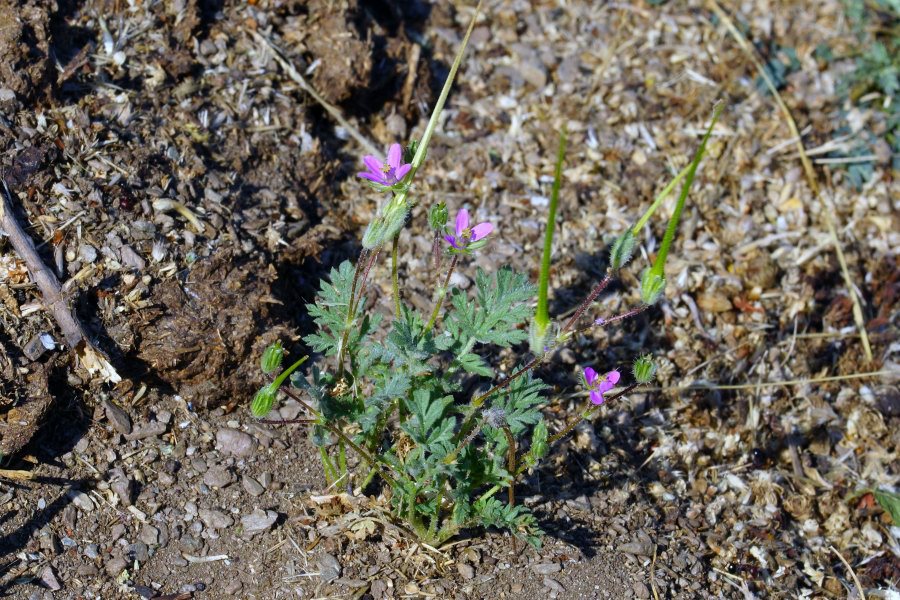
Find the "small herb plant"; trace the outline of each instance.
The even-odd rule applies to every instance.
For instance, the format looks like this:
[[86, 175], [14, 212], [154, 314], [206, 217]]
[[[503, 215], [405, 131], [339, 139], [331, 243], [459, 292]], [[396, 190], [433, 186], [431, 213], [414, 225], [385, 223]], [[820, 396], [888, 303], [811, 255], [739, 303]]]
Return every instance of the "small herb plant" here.
[[[608, 271], [565, 322], [553, 323], [547, 309], [551, 249], [566, 141], [565, 131], [561, 134], [538, 286], [505, 266], [493, 273], [477, 270], [473, 294], [451, 285], [453, 271], [466, 268], [470, 254], [486, 251], [492, 239], [503, 234], [492, 223], [477, 223], [464, 207], [457, 210], [452, 221], [443, 202], [427, 212], [434, 240], [432, 257], [437, 285], [430, 314], [421, 314], [404, 302], [398, 283], [397, 268], [399, 232], [408, 222], [414, 182], [472, 29], [471, 23], [422, 139], [405, 148], [392, 144], [385, 163], [373, 156], [364, 157], [365, 171], [358, 175], [387, 200], [365, 232], [358, 261], [341, 263], [321, 285], [316, 301], [307, 307], [318, 328], [303, 340], [320, 357], [305, 375], [297, 370], [307, 357], [280, 371], [284, 351], [279, 343], [267, 348], [261, 366], [274, 379], [254, 397], [250, 410], [260, 418], [272, 411], [280, 391], [302, 403], [309, 415], [295, 422], [309, 423], [329, 483], [366, 488], [378, 477], [396, 514], [420, 540], [436, 546], [466, 528], [491, 526], [505, 529], [537, 546], [541, 535], [534, 515], [515, 502], [514, 485], [518, 476], [546, 456], [551, 444], [565, 437], [581, 420], [591, 418], [603, 402], [615, 400], [653, 378], [655, 367], [647, 355], [636, 359], [627, 385], [615, 387], [627, 377], [615, 369], [602, 374], [590, 367], [583, 369], [583, 385], [591, 402], [562, 429], [552, 435], [541, 411], [552, 400], [534, 370], [581, 330], [611, 325], [648, 309], [662, 296], [665, 287], [664, 266], [685, 201], [719, 108], [691, 164], [666, 187], [643, 217], [612, 244]], [[624, 313], [607, 317], [587, 316], [595, 299], [618, 275], [631, 258], [637, 235], [663, 200], [681, 180], [685, 182], [653, 264], [641, 275], [641, 304]], [[378, 258], [390, 252], [392, 269], [393, 315], [388, 321], [366, 309], [365, 285]], [[503, 379], [487, 359], [503, 348], [515, 348], [523, 354], [519, 365]], [[481, 393], [467, 394], [463, 386], [474, 378], [485, 384]], [[347, 452], [357, 453], [362, 471], [349, 473]], [[505, 488], [508, 494], [502, 499], [496, 494]]]

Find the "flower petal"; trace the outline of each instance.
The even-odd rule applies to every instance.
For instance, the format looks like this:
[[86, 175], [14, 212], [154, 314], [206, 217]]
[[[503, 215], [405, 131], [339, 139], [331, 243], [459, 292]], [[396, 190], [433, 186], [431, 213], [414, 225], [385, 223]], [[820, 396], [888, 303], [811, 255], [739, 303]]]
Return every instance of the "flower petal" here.
[[597, 374], [595, 370], [591, 367], [585, 367], [583, 374], [586, 384], [590, 387], [597, 378]]
[[605, 376], [605, 380], [613, 384], [613, 385], [617, 384], [621, 377], [621, 373], [616, 370], [608, 372]]
[[383, 164], [376, 156], [370, 155], [366, 155], [363, 159], [364, 163], [369, 170], [374, 173], [381, 172], [383, 169]]
[[595, 391], [591, 391], [590, 396], [591, 402], [596, 405], [600, 405], [603, 404], [604, 400], [602, 393]]
[[385, 185], [386, 183], [383, 176], [381, 174], [368, 172], [358, 172], [357, 176], [374, 182], [380, 184]]
[[462, 236], [462, 233], [468, 228], [469, 224], [469, 217], [467, 209], [462, 209], [457, 213], [456, 224], [456, 236], [458, 237]]
[[389, 150], [387, 164], [394, 169], [396, 169], [400, 166], [402, 158], [402, 148], [399, 144], [395, 144], [391, 145]]
[[406, 175], [408, 174], [411, 169], [411, 164], [404, 164], [399, 167], [395, 172], [395, 176], [398, 182], [403, 180]]
[[477, 225], [472, 228], [472, 242], [476, 241], [485, 237], [492, 232], [494, 226], [490, 223], [485, 222]]
[[459, 246], [457, 246], [455, 237], [450, 235], [445, 235], [444, 238], [451, 246], [459, 250]]

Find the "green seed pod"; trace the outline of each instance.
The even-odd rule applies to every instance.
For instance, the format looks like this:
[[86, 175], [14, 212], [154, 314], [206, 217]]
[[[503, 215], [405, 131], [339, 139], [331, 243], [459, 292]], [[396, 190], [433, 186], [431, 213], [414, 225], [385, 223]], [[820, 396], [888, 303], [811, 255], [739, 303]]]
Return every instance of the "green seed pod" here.
[[258, 391], [252, 401], [251, 406], [251, 412], [255, 417], [259, 418], [263, 417], [269, 413], [275, 404], [277, 393], [277, 387], [273, 384], [268, 384]]
[[266, 374], [272, 373], [280, 367], [284, 356], [284, 351], [280, 340], [267, 347], [262, 356], [261, 361], [261, 365], [262, 371]]
[[630, 228], [622, 235], [617, 238], [613, 244], [610, 253], [610, 265], [613, 270], [618, 270], [625, 266], [631, 259], [635, 243], [635, 238]]
[[436, 231], [443, 231], [448, 221], [448, 210], [444, 202], [440, 202], [430, 208], [429, 215], [429, 224], [432, 229]]
[[666, 281], [664, 277], [653, 272], [653, 270], [648, 268], [643, 272], [641, 282], [641, 298], [644, 303], [648, 305], [652, 305], [656, 303], [662, 295], [666, 286]]
[[548, 443], [548, 429], [543, 419], [534, 427], [531, 446], [531, 450], [529, 454], [529, 463], [533, 465], [546, 456], [549, 450]]
[[649, 355], [643, 355], [635, 360], [633, 366], [633, 373], [636, 381], [641, 384], [644, 384], [652, 381], [655, 376], [657, 368]]

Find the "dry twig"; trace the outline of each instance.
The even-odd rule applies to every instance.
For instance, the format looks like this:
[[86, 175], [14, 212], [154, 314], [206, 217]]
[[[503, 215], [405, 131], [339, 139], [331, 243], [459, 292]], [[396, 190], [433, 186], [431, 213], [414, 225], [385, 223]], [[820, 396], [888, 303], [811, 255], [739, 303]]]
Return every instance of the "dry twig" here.
[[108, 382], [117, 383], [121, 378], [102, 352], [92, 344], [83, 326], [68, 304], [56, 275], [42, 261], [33, 242], [19, 224], [13, 212], [13, 197], [5, 180], [1, 180], [4, 193], [0, 201], [0, 226], [7, 234], [14, 249], [25, 263], [31, 277], [42, 293], [44, 307], [51, 313], [61, 330], [67, 344], [77, 352], [83, 365], [91, 375], [98, 374]]

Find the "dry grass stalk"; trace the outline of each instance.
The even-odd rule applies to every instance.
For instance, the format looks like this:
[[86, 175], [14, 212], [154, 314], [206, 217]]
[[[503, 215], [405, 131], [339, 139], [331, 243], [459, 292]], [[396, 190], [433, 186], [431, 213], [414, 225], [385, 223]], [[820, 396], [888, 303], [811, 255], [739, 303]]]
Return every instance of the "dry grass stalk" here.
[[801, 161], [808, 184], [812, 192], [822, 203], [822, 210], [829, 233], [852, 304], [852, 312], [855, 324], [859, 332], [867, 362], [872, 362], [873, 355], [864, 322], [860, 300], [850, 275], [843, 250], [838, 239], [835, 225], [827, 202], [821, 192], [817, 176], [807, 153], [800, 133], [789, 109], [783, 100], [769, 74], [759, 60], [751, 46], [716, 0], [709, 0], [708, 4], [725, 25], [740, 47], [754, 65], [782, 112], [797, 146], [798, 154]]

